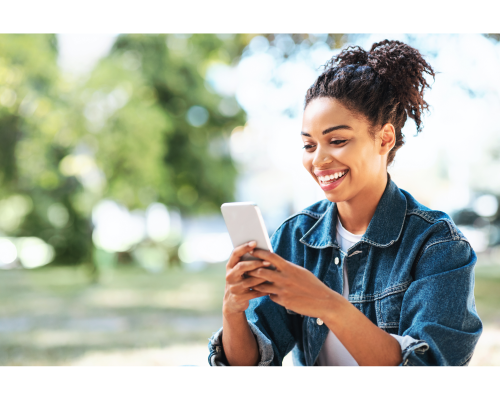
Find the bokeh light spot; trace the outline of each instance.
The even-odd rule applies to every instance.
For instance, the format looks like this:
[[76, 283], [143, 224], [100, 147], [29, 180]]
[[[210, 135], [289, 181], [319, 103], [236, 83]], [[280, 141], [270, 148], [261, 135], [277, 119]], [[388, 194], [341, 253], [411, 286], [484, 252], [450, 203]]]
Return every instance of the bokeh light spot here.
[[204, 125], [208, 120], [209, 114], [207, 110], [203, 107], [199, 106], [192, 106], [188, 111], [186, 117], [188, 123], [193, 126], [198, 127]]
[[0, 238], [0, 267], [8, 265], [12, 263], [16, 260], [17, 256], [17, 251], [16, 247], [12, 241], [6, 238]]
[[498, 202], [497, 198], [493, 195], [489, 194], [485, 194], [477, 198], [474, 203], [473, 207], [475, 212], [480, 216], [485, 217], [489, 217], [493, 216], [497, 213], [498, 209]]

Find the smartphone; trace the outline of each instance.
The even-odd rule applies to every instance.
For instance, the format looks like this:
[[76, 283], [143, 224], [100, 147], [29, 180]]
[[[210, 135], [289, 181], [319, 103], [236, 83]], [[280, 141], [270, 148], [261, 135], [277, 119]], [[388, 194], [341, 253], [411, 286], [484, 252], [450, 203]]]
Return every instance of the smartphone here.
[[[234, 248], [253, 240], [257, 242], [256, 248], [267, 250], [273, 252], [272, 246], [259, 208], [254, 202], [234, 202], [222, 204], [221, 211], [232, 242]], [[248, 260], [261, 260], [258, 258], [254, 257], [247, 252], [241, 259], [245, 261]], [[277, 268], [271, 265], [266, 268], [275, 270]]]

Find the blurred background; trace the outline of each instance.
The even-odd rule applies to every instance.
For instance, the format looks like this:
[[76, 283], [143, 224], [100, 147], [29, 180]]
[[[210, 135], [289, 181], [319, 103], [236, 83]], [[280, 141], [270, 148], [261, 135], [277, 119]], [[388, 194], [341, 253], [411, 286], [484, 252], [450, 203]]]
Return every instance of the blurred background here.
[[426, 96], [432, 112], [423, 118], [424, 130], [418, 135], [411, 119], [403, 130], [407, 140], [389, 171], [395, 182], [425, 205], [449, 213], [478, 253], [475, 287], [476, 307], [486, 326], [470, 365], [500, 365], [500, 129], [496, 119], [500, 112], [500, 34], [419, 35], [315, 34], [22, 35], [2, 34], [0, 44], [0, 365], [171, 365], [192, 364], [208, 366], [208, 338], [222, 326], [221, 311], [226, 261], [232, 249], [219, 208], [223, 202], [254, 201], [260, 206], [270, 236], [285, 218], [325, 197], [302, 165], [301, 117], [305, 92], [322, 70], [321, 66], [344, 46], [357, 44], [368, 50], [375, 41], [395, 38], [418, 48], [438, 74]]

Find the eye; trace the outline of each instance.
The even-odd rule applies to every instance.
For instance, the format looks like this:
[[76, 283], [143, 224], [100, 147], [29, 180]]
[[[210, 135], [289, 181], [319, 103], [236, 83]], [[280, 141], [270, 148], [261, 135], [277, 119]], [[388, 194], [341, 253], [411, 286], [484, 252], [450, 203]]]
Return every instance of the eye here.
[[315, 146], [313, 145], [306, 145], [302, 147], [304, 148], [303, 149], [307, 150]]
[[344, 143], [348, 141], [346, 140], [335, 140], [329, 143], [332, 144], [339, 145]]

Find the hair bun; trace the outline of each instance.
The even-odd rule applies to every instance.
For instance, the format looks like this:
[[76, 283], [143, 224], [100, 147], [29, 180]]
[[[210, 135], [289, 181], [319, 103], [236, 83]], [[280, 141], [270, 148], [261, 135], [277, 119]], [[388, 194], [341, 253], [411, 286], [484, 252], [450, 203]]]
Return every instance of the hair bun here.
[[391, 85], [391, 89], [396, 97], [399, 104], [417, 124], [417, 131], [421, 131], [421, 112], [429, 107], [423, 98], [424, 89], [429, 86], [424, 76], [424, 72], [434, 77], [435, 73], [432, 68], [424, 59], [418, 50], [400, 41], [387, 39], [372, 45], [371, 50], [367, 52], [359, 46], [350, 46], [342, 50], [338, 55], [334, 56], [324, 65], [325, 69], [337, 69], [344, 70], [348, 66], [363, 67], [370, 67], [381, 80]]
[[406, 44], [396, 40], [385, 40], [373, 44], [369, 53], [367, 53], [367, 64], [383, 79], [391, 84], [398, 91], [400, 96], [406, 92], [412, 98], [411, 92], [416, 92], [422, 97], [425, 87], [430, 87], [423, 76], [424, 72], [434, 76], [433, 71], [429, 64], [425, 61], [418, 50]]

